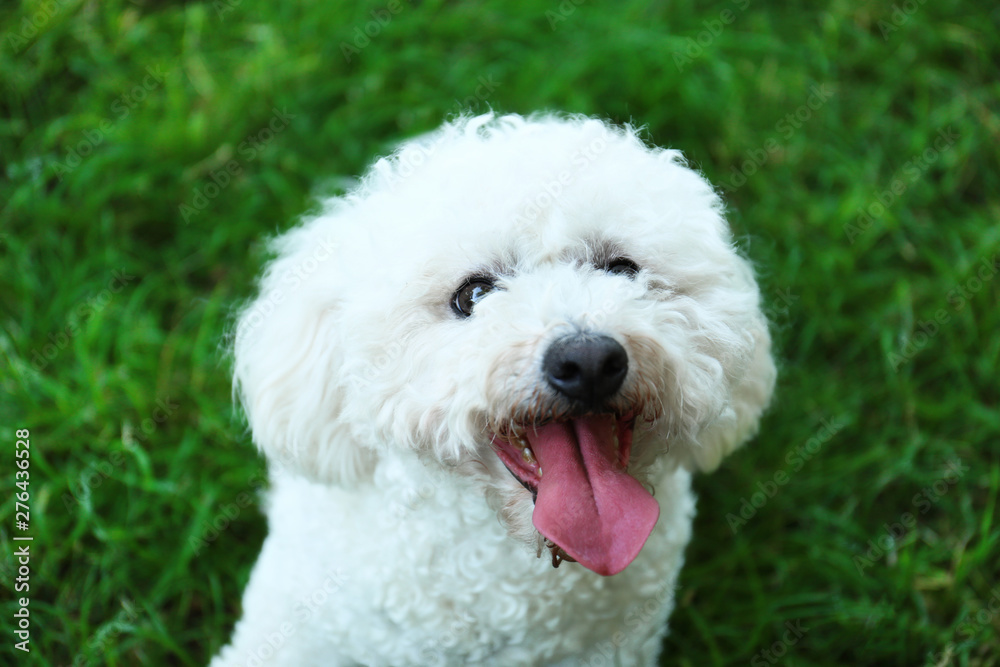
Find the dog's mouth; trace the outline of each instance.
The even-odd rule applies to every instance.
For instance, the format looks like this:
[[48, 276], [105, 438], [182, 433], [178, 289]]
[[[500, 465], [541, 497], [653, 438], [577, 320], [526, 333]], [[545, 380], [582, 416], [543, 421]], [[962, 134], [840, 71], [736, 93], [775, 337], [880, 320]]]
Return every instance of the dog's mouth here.
[[513, 476], [532, 493], [535, 503], [532, 522], [552, 550], [554, 566], [561, 560], [573, 560], [601, 575], [610, 576], [619, 573], [634, 560], [644, 545], [659, 517], [659, 505], [642, 484], [627, 472], [631, 452], [635, 418], [602, 414], [550, 421], [539, 425], [513, 426], [492, 437], [494, 450]]

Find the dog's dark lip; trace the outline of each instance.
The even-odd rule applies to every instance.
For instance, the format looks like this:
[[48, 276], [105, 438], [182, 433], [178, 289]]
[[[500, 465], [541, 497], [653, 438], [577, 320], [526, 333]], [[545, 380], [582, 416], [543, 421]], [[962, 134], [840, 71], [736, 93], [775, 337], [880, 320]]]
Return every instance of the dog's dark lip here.
[[530, 448], [523, 437], [512, 431], [506, 433], [502, 436], [497, 434], [492, 437], [492, 447], [497, 456], [511, 475], [532, 494], [533, 503], [537, 495], [538, 485], [544, 473], [533, 456]]
[[522, 479], [501, 459], [505, 467], [514, 479], [520, 483], [523, 487], [531, 493], [533, 504], [537, 499], [537, 494], [538, 492], [537, 485], [532, 484]]

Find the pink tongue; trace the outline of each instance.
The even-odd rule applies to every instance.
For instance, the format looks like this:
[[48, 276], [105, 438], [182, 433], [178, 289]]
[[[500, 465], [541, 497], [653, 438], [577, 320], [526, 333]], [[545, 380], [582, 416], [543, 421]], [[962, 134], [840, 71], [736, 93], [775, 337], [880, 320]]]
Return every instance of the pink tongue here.
[[626, 473], [618, 459], [619, 454], [614, 443], [614, 433], [619, 425], [611, 415], [580, 418], [563, 423], [551, 423], [527, 433], [528, 440], [542, 470], [533, 516], [534, 527], [585, 567], [606, 576], [620, 572], [635, 559], [650, 534], [659, 516], [659, 504], [638, 481]]

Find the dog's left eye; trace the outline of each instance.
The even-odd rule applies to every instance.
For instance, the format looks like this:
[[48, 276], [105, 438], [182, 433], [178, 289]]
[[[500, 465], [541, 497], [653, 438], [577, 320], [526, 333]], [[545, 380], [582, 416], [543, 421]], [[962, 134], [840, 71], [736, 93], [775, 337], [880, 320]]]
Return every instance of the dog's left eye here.
[[472, 313], [475, 306], [478, 302], [495, 289], [493, 281], [487, 278], [478, 277], [470, 279], [461, 286], [455, 293], [452, 300], [452, 308], [460, 317], [469, 317]]
[[621, 257], [610, 261], [604, 266], [604, 270], [610, 274], [617, 275], [623, 275], [630, 278], [634, 277], [640, 270], [640, 267], [633, 261], [627, 258]]

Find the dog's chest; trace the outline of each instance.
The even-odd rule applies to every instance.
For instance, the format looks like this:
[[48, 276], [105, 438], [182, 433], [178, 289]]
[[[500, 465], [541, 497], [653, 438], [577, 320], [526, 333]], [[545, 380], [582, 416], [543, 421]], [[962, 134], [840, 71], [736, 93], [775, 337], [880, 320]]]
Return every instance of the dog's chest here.
[[340, 532], [336, 568], [352, 574], [344, 582], [333, 623], [364, 623], [365, 633], [346, 636], [347, 652], [357, 661], [370, 665], [547, 664], [597, 651], [626, 658], [662, 634], [689, 529], [690, 505], [686, 475], [658, 487], [659, 495], [671, 503], [663, 508], [660, 523], [634, 564], [615, 577], [601, 577], [572, 562], [553, 569], [547, 550], [538, 559], [534, 550], [510, 538], [476, 489], [423, 471], [406, 461], [384, 463], [372, 493], [352, 498], [350, 511], [328, 530]]

